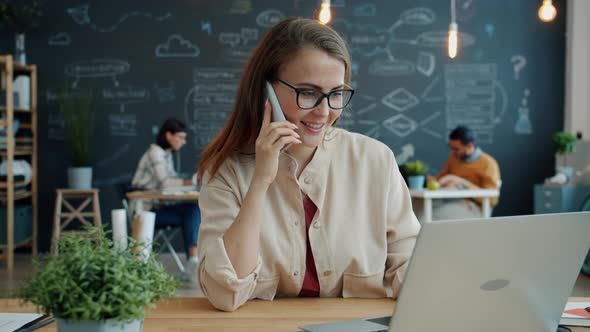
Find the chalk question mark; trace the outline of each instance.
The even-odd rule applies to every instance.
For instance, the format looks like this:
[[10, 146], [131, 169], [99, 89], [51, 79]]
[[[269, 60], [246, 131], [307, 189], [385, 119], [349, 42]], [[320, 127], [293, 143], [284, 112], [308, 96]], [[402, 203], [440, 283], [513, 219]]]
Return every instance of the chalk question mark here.
[[526, 65], [527, 61], [525, 57], [521, 55], [515, 55], [511, 57], [511, 63], [513, 64], [514, 74], [514, 80], [518, 80], [520, 76], [520, 72]]

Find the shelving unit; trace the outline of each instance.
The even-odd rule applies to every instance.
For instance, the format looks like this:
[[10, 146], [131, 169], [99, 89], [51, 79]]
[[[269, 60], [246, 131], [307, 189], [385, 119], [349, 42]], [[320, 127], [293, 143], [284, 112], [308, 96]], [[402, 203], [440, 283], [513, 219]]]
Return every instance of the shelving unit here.
[[[0, 158], [7, 161], [7, 168], [6, 181], [0, 181], [0, 205], [6, 207], [6, 245], [0, 244], [1, 258], [6, 261], [7, 270], [11, 271], [14, 267], [14, 249], [23, 246], [30, 247], [34, 257], [37, 253], [38, 219], [37, 139], [37, 69], [35, 65], [25, 65], [14, 62], [11, 55], [0, 55], [0, 90], [6, 95], [0, 107], [0, 118], [5, 119], [0, 122], [0, 127], [6, 131], [6, 147], [0, 151]], [[15, 244], [15, 202], [20, 200], [30, 200], [32, 230], [30, 236]], [[30, 109], [14, 108], [13, 91], [13, 80], [20, 75], [26, 75], [30, 77]], [[20, 183], [15, 183], [13, 166], [16, 155], [30, 161], [32, 172], [32, 178], [30, 184], [16, 191], [16, 187]], [[19, 130], [27, 133], [26, 137], [15, 137], [13, 127], [15, 116], [19, 121]], [[2, 243], [4, 239], [0, 239]]]

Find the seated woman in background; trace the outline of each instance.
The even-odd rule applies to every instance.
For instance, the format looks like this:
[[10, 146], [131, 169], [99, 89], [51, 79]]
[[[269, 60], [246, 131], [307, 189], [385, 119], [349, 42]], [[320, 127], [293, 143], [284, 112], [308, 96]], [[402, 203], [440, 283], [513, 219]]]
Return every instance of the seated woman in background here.
[[[158, 190], [173, 187], [194, 185], [193, 179], [184, 179], [180, 178], [174, 168], [172, 154], [182, 148], [186, 143], [187, 132], [185, 123], [173, 118], [168, 118], [161, 127], [156, 139], [156, 144], [151, 144], [140, 160], [132, 181], [132, 187], [147, 190]], [[191, 202], [144, 200], [144, 210], [150, 210], [156, 213], [155, 223], [157, 227], [174, 226], [181, 225], [183, 232], [184, 243], [188, 261], [188, 272], [191, 279], [196, 276], [196, 268], [198, 264], [197, 247], [198, 230], [200, 223], [200, 213], [198, 204]]]
[[[352, 98], [351, 79], [351, 59], [343, 39], [331, 28], [310, 19], [289, 18], [279, 23], [270, 30], [254, 51], [244, 71], [239, 85], [233, 110], [221, 131], [202, 153], [199, 175], [203, 175], [200, 202], [203, 218], [200, 231], [199, 246], [200, 257], [199, 280], [203, 291], [211, 303], [220, 310], [233, 311], [252, 298], [271, 300], [276, 296], [298, 297], [397, 297], [420, 226], [412, 210], [409, 192], [400, 174], [392, 151], [384, 144], [368, 137], [333, 127]], [[286, 120], [271, 117], [272, 109], [265, 96], [265, 81], [269, 81], [275, 90]]]

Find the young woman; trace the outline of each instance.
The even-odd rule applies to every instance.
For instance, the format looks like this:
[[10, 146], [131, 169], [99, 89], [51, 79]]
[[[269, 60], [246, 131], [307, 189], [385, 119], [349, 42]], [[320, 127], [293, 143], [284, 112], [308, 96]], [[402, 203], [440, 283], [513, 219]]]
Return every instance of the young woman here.
[[[350, 87], [351, 60], [344, 41], [334, 30], [310, 19], [289, 18], [279, 23], [268, 32], [252, 55], [241, 79], [234, 108], [223, 129], [202, 153], [200, 171], [203, 181], [200, 200], [203, 216], [200, 232], [199, 250], [201, 257], [199, 272], [201, 287], [212, 304], [222, 310], [233, 311], [252, 298], [271, 300], [276, 296], [373, 297], [397, 296], [420, 226], [412, 210], [409, 192], [400, 174], [392, 151], [385, 145], [370, 138], [333, 127], [352, 97], [353, 91]], [[271, 106], [265, 99], [265, 81], [271, 81], [287, 121], [273, 121]]]
[[[175, 170], [172, 156], [173, 152], [178, 151], [186, 144], [187, 131], [185, 123], [173, 118], [169, 118], [162, 124], [156, 139], [156, 144], [151, 144], [140, 160], [132, 181], [132, 187], [148, 190], [163, 189], [173, 187], [193, 185], [193, 179], [181, 179]], [[156, 213], [156, 227], [164, 227], [170, 225], [178, 225], [182, 227], [185, 248], [189, 264], [188, 269], [189, 277], [196, 277], [196, 268], [198, 264], [197, 247], [197, 240], [200, 221], [200, 213], [198, 205], [192, 202], [164, 201], [151, 200], [153, 201], [144, 201], [143, 206], [144, 210], [151, 210]]]

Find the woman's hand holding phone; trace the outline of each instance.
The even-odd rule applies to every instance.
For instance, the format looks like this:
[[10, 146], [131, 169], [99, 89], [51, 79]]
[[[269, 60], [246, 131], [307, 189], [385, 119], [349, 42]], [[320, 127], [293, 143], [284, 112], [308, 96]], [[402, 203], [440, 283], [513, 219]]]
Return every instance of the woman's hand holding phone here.
[[278, 161], [281, 150], [291, 144], [301, 144], [300, 137], [295, 130], [298, 127], [289, 121], [283, 121], [271, 122], [272, 107], [268, 101], [266, 101], [262, 125], [255, 145], [256, 159], [254, 178], [253, 181], [257, 181], [266, 186], [270, 185], [276, 177], [278, 166]]

